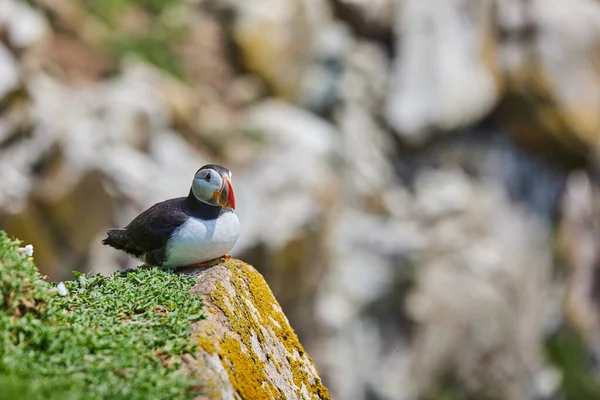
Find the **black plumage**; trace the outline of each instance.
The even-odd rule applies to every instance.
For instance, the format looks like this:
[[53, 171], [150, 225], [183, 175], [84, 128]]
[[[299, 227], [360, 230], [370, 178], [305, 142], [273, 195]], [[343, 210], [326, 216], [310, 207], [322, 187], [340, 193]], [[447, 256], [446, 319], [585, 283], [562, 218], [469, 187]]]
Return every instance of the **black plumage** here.
[[231, 209], [205, 203], [196, 199], [191, 190], [189, 196], [164, 201], [156, 204], [142, 213], [129, 223], [125, 228], [109, 229], [105, 238], [102, 243], [141, 259], [148, 264], [160, 266], [166, 259], [167, 243], [176, 229], [181, 226], [191, 217], [207, 220], [215, 219], [224, 212], [231, 212]]

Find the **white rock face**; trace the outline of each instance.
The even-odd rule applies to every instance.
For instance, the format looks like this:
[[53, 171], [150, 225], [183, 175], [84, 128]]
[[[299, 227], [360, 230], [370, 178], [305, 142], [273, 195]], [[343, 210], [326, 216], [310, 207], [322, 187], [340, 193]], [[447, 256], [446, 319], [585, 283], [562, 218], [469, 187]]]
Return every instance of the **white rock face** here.
[[496, 103], [499, 93], [499, 83], [493, 71], [495, 45], [492, 38], [494, 27], [491, 10], [494, 2], [489, 0], [481, 1], [460, 0], [456, 1], [441, 0], [425, 2], [417, 0], [397, 2], [395, 30], [398, 56], [395, 62], [386, 111], [386, 117], [389, 124], [403, 140], [414, 143], [421, 143], [433, 130], [449, 131], [472, 124], [489, 112]]
[[553, 95], [560, 109], [566, 113], [566, 122], [585, 142], [600, 147], [598, 132], [600, 124], [600, 80], [597, 62], [593, 55], [597, 51], [600, 40], [600, 8], [596, 3], [584, 0], [569, 2], [554, 0], [549, 1], [537, 0], [532, 2], [531, 11], [535, 18], [541, 34], [536, 43], [535, 55], [543, 72], [552, 86]]
[[[405, 384], [417, 393], [425, 390], [448, 365], [463, 379], [474, 393], [501, 399], [522, 399], [534, 396], [536, 389], [534, 384], [541, 362], [539, 342], [549, 321], [550, 310], [557, 305], [552, 302], [550, 250], [550, 239], [547, 235], [548, 227], [509, 200], [499, 187], [495, 188], [473, 182], [459, 184], [470, 193], [468, 207], [453, 208], [453, 213], [434, 217], [425, 229], [430, 244], [425, 252], [419, 255], [418, 283], [407, 301], [407, 311], [418, 324], [417, 340], [412, 350], [411, 369]], [[437, 192], [423, 191], [422, 196], [445, 198], [448, 188], [438, 185]], [[495, 372], [480, 368], [483, 353]]]
[[0, 99], [13, 90], [18, 86], [19, 80], [19, 75], [17, 63], [11, 53], [7, 50], [5, 46], [0, 45], [0, 76], [2, 77], [0, 80]]
[[323, 120], [307, 112], [281, 101], [268, 101], [248, 109], [246, 126], [261, 133], [268, 146], [255, 155], [248, 165], [236, 172], [233, 179], [243, 233], [236, 247], [238, 252], [261, 243], [278, 248], [299, 235], [306, 226], [315, 222], [322, 217], [327, 208], [325, 204], [319, 202], [318, 198], [328, 198], [336, 184], [332, 162], [339, 138], [334, 126]]
[[25, 48], [34, 44], [45, 34], [48, 27], [47, 22], [41, 14], [36, 10], [30, 7], [27, 3], [16, 0], [3, 0], [0, 4], [0, 26], [4, 26], [7, 31], [9, 40], [11, 44], [19, 48]]
[[[459, 169], [424, 170], [418, 175], [414, 194], [397, 192], [389, 209], [403, 209], [405, 213], [384, 217], [359, 210], [342, 212], [334, 234], [337, 256], [320, 289], [316, 311], [321, 324], [328, 327], [327, 343], [331, 352], [318, 353], [314, 356], [317, 363], [329, 366], [326, 372], [331, 375], [330, 390], [343, 398], [352, 398], [352, 394], [364, 387], [380, 387], [379, 392], [387, 398], [416, 398], [430, 387], [440, 374], [451, 371], [463, 378], [473, 393], [492, 393], [493, 399], [526, 399], [538, 390], [534, 383], [541, 370], [540, 341], [558, 303], [552, 299], [556, 294], [551, 280], [550, 241], [548, 230], [542, 219], [530, 215], [520, 206], [511, 202], [502, 186], [468, 178]], [[390, 301], [388, 308], [395, 308], [397, 286], [412, 263], [416, 268], [416, 284], [404, 305], [405, 310], [417, 327], [415, 342], [410, 345], [399, 335], [388, 341], [381, 339], [394, 330], [401, 331], [402, 322], [393, 328], [384, 322], [378, 324], [372, 305]], [[341, 349], [358, 347], [358, 343], [369, 343], [369, 354]], [[481, 357], [488, 353], [492, 368], [481, 369]], [[348, 374], [360, 378], [347, 380]], [[407, 261], [396, 261], [400, 255]], [[345, 195], [351, 197], [349, 188]]]

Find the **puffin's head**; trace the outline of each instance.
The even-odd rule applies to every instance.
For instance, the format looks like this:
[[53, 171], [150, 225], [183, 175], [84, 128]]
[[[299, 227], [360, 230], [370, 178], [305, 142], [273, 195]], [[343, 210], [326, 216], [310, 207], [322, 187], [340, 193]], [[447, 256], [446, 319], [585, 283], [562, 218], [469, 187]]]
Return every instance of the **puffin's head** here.
[[231, 183], [231, 172], [227, 169], [221, 166], [212, 164], [208, 164], [200, 168], [195, 174], [192, 185], [192, 192], [196, 199], [212, 205], [227, 207], [235, 209], [235, 198], [233, 189]]

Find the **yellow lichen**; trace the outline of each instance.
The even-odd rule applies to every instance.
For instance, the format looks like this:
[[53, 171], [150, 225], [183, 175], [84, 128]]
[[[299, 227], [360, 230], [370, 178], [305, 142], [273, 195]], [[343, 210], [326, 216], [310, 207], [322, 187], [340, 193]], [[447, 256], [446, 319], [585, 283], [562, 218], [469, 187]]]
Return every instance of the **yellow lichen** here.
[[210, 322], [202, 322], [206, 325], [203, 330], [203, 335], [199, 341], [200, 347], [204, 349], [207, 353], [211, 354], [216, 352], [214, 341], [210, 339], [214, 336], [214, 328]]
[[[229, 334], [219, 340], [217, 346], [207, 342], [211, 341], [207, 336], [201, 337], [199, 345], [208, 352], [216, 351], [221, 359], [231, 382], [242, 399], [283, 398], [282, 389], [277, 387], [268, 378], [265, 369], [267, 363], [272, 362], [278, 372], [286, 367], [266, 353], [267, 360], [261, 360], [253, 351], [252, 336], [265, 346], [271, 340], [264, 334], [271, 332], [285, 348], [288, 355], [285, 358], [292, 373], [293, 385], [296, 389], [298, 397], [302, 397], [300, 392], [304, 386], [312, 399], [330, 399], [327, 390], [322, 384], [310, 359], [306, 354], [262, 276], [245, 263], [235, 260], [227, 260], [224, 265], [232, 272], [229, 282], [233, 287], [236, 295], [232, 297], [221, 282], [210, 294], [211, 300], [225, 315], [235, 336]], [[255, 308], [247, 306], [248, 297]]]
[[243, 350], [239, 341], [235, 337], [227, 336], [221, 344], [220, 356], [224, 357], [223, 361], [231, 381], [234, 387], [243, 399], [274, 398], [273, 388], [264, 384], [268, 383], [265, 375], [262, 363]]

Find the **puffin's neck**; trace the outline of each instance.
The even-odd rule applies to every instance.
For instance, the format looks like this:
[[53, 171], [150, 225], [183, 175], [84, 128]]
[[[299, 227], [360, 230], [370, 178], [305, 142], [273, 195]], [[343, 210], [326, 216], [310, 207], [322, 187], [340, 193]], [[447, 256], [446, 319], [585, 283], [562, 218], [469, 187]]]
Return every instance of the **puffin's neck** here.
[[220, 215], [222, 208], [221, 206], [212, 205], [201, 201], [196, 198], [193, 193], [191, 189], [186, 200], [186, 204], [188, 208], [189, 213], [192, 217], [199, 218], [205, 220], [211, 220], [215, 219]]

